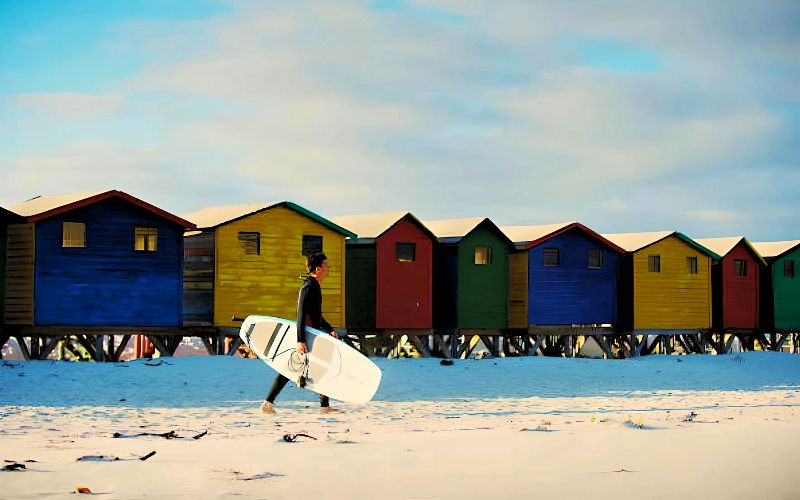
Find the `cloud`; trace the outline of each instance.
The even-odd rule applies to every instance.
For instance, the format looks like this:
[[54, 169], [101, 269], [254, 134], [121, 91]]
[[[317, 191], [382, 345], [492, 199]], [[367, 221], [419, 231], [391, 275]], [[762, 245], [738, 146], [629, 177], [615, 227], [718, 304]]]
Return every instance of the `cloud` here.
[[[770, 211], [787, 224], [800, 222], [790, 213], [790, 196], [770, 197], [770, 190], [800, 189], [797, 160], [790, 138], [799, 128], [796, 116], [781, 112], [787, 100], [798, 99], [798, 34], [782, 27], [798, 15], [793, 3], [775, 3], [770, 12], [748, 17], [755, 3], [729, 2], [724, 10], [686, 2], [598, 4], [568, 5], [558, 2], [508, 2], [488, 7], [482, 2], [424, 1], [392, 3], [380, 9], [353, 3], [232, 3], [233, 12], [195, 21], [129, 21], [114, 24], [102, 42], [107, 49], [142, 61], [131, 75], [102, 92], [6, 95], [0, 105], [13, 112], [0, 120], [0, 131], [22, 139], [19, 128], [72, 131], [0, 151], [0, 202], [26, 195], [115, 187], [152, 201], [166, 201], [165, 209], [182, 213], [213, 204], [290, 199], [326, 215], [385, 210], [412, 210], [430, 218], [488, 215], [504, 225], [579, 220], [604, 231], [663, 229], [699, 225], [767, 232], [750, 214]], [[588, 61], [579, 41], [602, 41], [660, 62], [643, 72]], [[733, 195], [755, 202], [734, 201]]]

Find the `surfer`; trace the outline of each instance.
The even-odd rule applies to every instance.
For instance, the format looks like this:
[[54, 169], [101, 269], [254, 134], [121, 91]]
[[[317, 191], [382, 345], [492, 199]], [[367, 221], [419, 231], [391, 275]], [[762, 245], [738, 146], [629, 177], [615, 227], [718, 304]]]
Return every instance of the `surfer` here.
[[[327, 278], [329, 270], [327, 258], [323, 253], [317, 253], [307, 257], [307, 269], [309, 275], [304, 282], [299, 293], [297, 308], [297, 345], [296, 349], [299, 354], [305, 354], [307, 351], [305, 325], [324, 331], [338, 339], [338, 335], [333, 328], [322, 316], [322, 301], [321, 284]], [[265, 401], [261, 406], [261, 410], [265, 413], [274, 413], [273, 403], [289, 379], [283, 375], [278, 374]], [[320, 405], [323, 412], [331, 411], [329, 399], [326, 395], [320, 395]]]

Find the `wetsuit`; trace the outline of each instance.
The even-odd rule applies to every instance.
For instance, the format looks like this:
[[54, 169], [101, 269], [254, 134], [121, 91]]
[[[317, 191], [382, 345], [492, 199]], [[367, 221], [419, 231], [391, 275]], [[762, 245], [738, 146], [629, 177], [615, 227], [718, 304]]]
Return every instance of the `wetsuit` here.
[[[298, 296], [297, 315], [296, 321], [297, 325], [297, 342], [306, 342], [305, 325], [330, 333], [334, 331], [333, 327], [323, 318], [321, 310], [322, 302], [322, 298], [321, 287], [315, 277], [309, 276], [302, 285]], [[266, 400], [272, 404], [289, 379], [279, 373], [272, 385]], [[320, 403], [323, 408], [329, 406], [329, 400], [327, 396], [320, 395]]]

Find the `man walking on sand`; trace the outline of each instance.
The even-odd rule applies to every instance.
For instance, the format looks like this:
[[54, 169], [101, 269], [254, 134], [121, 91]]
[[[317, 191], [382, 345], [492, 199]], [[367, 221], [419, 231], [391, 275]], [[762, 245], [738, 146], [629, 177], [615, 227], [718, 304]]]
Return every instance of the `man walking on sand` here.
[[[305, 329], [306, 325], [324, 331], [338, 339], [338, 335], [333, 328], [322, 316], [322, 300], [321, 285], [327, 277], [329, 270], [327, 258], [324, 254], [318, 253], [307, 257], [307, 268], [309, 275], [304, 282], [299, 292], [296, 321], [297, 325], [297, 346], [296, 351], [303, 356], [308, 350], [306, 343], [306, 334]], [[261, 406], [261, 410], [265, 413], [274, 413], [273, 403], [289, 379], [283, 375], [278, 374], [265, 401]], [[326, 413], [331, 410], [328, 396], [320, 395], [321, 411]]]

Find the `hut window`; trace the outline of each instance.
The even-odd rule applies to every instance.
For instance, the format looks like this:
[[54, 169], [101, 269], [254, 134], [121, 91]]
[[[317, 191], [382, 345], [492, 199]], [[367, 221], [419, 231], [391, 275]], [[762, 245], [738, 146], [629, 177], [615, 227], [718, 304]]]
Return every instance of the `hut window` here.
[[588, 249], [588, 268], [593, 269], [602, 269], [603, 265], [602, 254], [602, 249]]
[[321, 236], [304, 235], [302, 245], [302, 255], [307, 257], [315, 254], [323, 252], [323, 237]]
[[660, 255], [652, 255], [648, 257], [648, 271], [653, 272], [660, 273]]
[[794, 278], [795, 276], [794, 260], [785, 260], [784, 263], [784, 277], [790, 278]]
[[543, 265], [547, 267], [555, 267], [559, 266], [559, 248], [544, 248], [543, 253]]
[[134, 249], [141, 251], [157, 251], [157, 228], [143, 227], [135, 227], [135, 240]]
[[396, 257], [397, 261], [402, 262], [411, 262], [415, 261], [415, 253], [416, 243], [396, 243]]
[[687, 271], [690, 274], [698, 274], [698, 262], [697, 257], [686, 257]]
[[734, 276], [747, 276], [747, 260], [734, 259]]
[[474, 265], [488, 265], [492, 263], [492, 248], [485, 246], [476, 246], [474, 254]]
[[245, 255], [260, 255], [260, 232], [238, 232], [238, 239]]
[[86, 236], [85, 225], [84, 223], [70, 222], [64, 222], [62, 230], [62, 247], [82, 248], [86, 246]]

